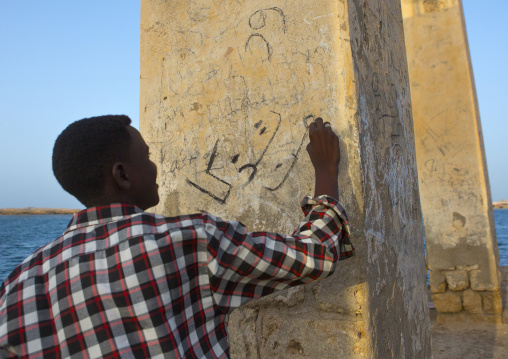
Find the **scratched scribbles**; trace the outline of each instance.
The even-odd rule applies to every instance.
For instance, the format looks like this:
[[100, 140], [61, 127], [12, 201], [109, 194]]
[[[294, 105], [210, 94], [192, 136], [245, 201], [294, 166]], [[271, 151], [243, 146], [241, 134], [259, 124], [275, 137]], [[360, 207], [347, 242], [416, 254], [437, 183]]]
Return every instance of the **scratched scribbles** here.
[[187, 178], [186, 181], [188, 184], [196, 188], [203, 193], [207, 194], [215, 200], [222, 204], [225, 204], [227, 199], [229, 196], [231, 191], [232, 185], [212, 173], [211, 174], [212, 167], [217, 156], [218, 141], [216, 141], [205, 172], [208, 175], [221, 183], [225, 184], [228, 188], [226, 194], [222, 196], [215, 194]]
[[266, 47], [267, 58], [270, 62], [273, 52], [272, 48], [264, 33], [270, 33], [277, 32], [277, 28], [268, 29], [266, 24], [269, 14], [275, 14], [281, 24], [282, 24], [280, 28], [284, 34], [286, 31], [286, 18], [284, 12], [278, 7], [269, 8], [258, 10], [251, 15], [248, 21], [250, 28], [256, 32], [250, 35], [247, 40], [244, 47], [246, 53], [251, 48], [252, 43], [259, 43], [255, 47]]
[[[265, 7], [246, 13], [239, 10], [237, 1], [217, 0], [217, 7], [190, 0], [189, 6], [171, 24], [171, 43], [161, 61], [158, 102], [149, 104], [158, 107], [158, 119], [150, 129], [160, 141], [161, 152], [157, 159], [161, 169], [161, 186], [170, 192], [177, 190], [182, 182], [190, 192], [198, 195], [200, 201], [209, 199], [210, 203], [223, 205], [244, 190], [250, 193], [256, 192], [267, 197], [284, 201], [281, 195], [284, 183], [290, 191], [306, 190], [299, 179], [293, 182], [307, 137], [308, 124], [314, 117], [311, 113], [335, 116], [339, 111], [334, 101], [314, 101], [318, 98], [334, 99], [338, 79], [329, 74], [329, 62], [338, 60], [336, 55], [323, 40], [327, 34], [326, 25], [314, 24], [295, 42], [293, 32], [288, 31], [288, 26], [303, 19], [289, 19], [290, 11], [277, 7]], [[175, 130], [168, 135], [168, 128]]]
[[[190, 0], [181, 3], [188, 17], [176, 16], [173, 26], [180, 31], [186, 27], [178, 21], [190, 20], [193, 24], [192, 28], [189, 32], [203, 38], [219, 38], [233, 27], [239, 16], [243, 6], [239, 0], [215, 0], [212, 6], [201, 0]], [[214, 18], [214, 28], [208, 27], [206, 19]]]
[[286, 17], [284, 13], [280, 8], [276, 7], [271, 7], [273, 8], [268, 8], [255, 11], [249, 18], [249, 26], [254, 30], [258, 30], [264, 28], [266, 25], [266, 20], [269, 12], [274, 12], [279, 16], [282, 23], [282, 30], [285, 34], [287, 30], [286, 25]]
[[386, 86], [381, 86], [384, 91], [380, 91], [380, 78], [379, 74], [375, 72], [372, 76], [372, 80], [371, 84], [375, 99], [376, 99], [376, 114], [378, 120], [389, 118], [391, 119], [396, 118], [400, 118], [399, 112], [396, 103], [397, 96], [396, 89], [394, 84], [389, 84], [390, 91], [385, 92]]
[[[234, 178], [246, 178], [235, 185], [248, 186], [258, 177], [260, 170], [265, 174], [260, 180], [268, 191], [275, 192], [285, 183], [296, 163], [305, 139], [307, 127], [307, 121], [314, 116], [305, 116], [302, 127], [298, 130], [301, 134], [301, 139], [297, 142], [291, 141], [287, 144], [287, 139], [280, 131], [283, 120], [282, 115], [271, 105], [271, 101], [275, 101], [275, 97], [262, 95], [260, 99], [253, 101], [251, 97], [257, 95], [248, 86], [244, 77], [239, 75], [229, 76], [236, 77], [244, 81], [236, 82], [235, 90], [226, 89], [225, 93], [239, 93], [239, 97], [234, 99], [229, 96], [217, 103], [207, 105], [210, 119], [227, 119], [233, 124], [249, 110], [250, 116], [259, 116], [252, 128], [244, 130], [252, 144], [257, 144], [249, 149], [249, 153], [219, 153], [219, 141], [216, 142], [204, 174], [215, 179], [215, 184], [210, 186], [209, 179], [198, 180], [199, 173], [194, 180], [187, 178], [186, 182], [191, 186], [222, 204], [226, 203], [233, 187]], [[281, 33], [285, 34], [287, 30], [286, 17], [282, 9], [275, 7], [256, 10], [248, 18], [248, 25], [252, 32], [246, 40], [243, 51], [253, 54], [261, 49], [260, 57], [262, 61], [267, 60], [271, 62], [274, 50], [269, 40], [274, 33]], [[265, 140], [262, 151], [256, 155], [253, 149]], [[272, 160], [274, 156], [278, 159], [274, 165], [270, 165], [267, 156]], [[212, 172], [216, 163], [222, 176]], [[270, 78], [267, 78], [267, 89], [271, 88]], [[230, 173], [233, 167], [237, 174]], [[282, 171], [282, 175], [273, 175]], [[218, 155], [222, 157], [217, 163]], [[276, 181], [269, 178], [275, 177]]]
[[[219, 154], [218, 148], [219, 146], [219, 141], [216, 142], [209, 158], [205, 172], [207, 176], [211, 177], [218, 182], [213, 190], [207, 180], [208, 185], [202, 184], [186, 178], [187, 184], [193, 187], [221, 204], [225, 204], [233, 189], [233, 185], [224, 179], [212, 173], [213, 167]], [[285, 170], [275, 181], [265, 178], [260, 180], [266, 182], [263, 187], [270, 192], [274, 192], [280, 189], [287, 180], [297, 161], [304, 144], [307, 137], [307, 129], [310, 121], [314, 119], [314, 115], [308, 115], [303, 118], [301, 129], [301, 139], [297, 145], [297, 147], [290, 151], [290, 159], [285, 164], [280, 162], [275, 165], [273, 170], [279, 170], [284, 166]], [[258, 170], [279, 133], [282, 121], [282, 115], [274, 111], [270, 111], [277, 119], [275, 127], [265, 146], [255, 161], [246, 163], [240, 166], [237, 170], [238, 175], [245, 171], [249, 173], [248, 180], [241, 186], [247, 186], [255, 179], [258, 174]], [[242, 155], [238, 153], [231, 158], [231, 163], [237, 164]], [[252, 126], [257, 129], [261, 127], [263, 120], [260, 120]], [[269, 170], [269, 163], [263, 167], [264, 172]], [[218, 187], [223, 187], [222, 192], [219, 194], [220, 188]], [[261, 132], [256, 135], [260, 136], [264, 134]]]
[[252, 39], [259, 39], [265, 43], [267, 54], [267, 59], [270, 60], [273, 52], [271, 47], [269, 43], [262, 34], [258, 33], [256, 33], [250, 35], [245, 45], [245, 51], [247, 51], [249, 47], [250, 43]]
[[258, 166], [259, 164], [262, 160], [268, 149], [273, 141], [274, 138], [279, 130], [282, 119], [280, 114], [273, 111], [271, 111], [272, 113], [277, 115], [278, 116], [278, 120], [275, 131], [274, 132], [265, 148], [263, 150], [261, 154], [258, 158], [255, 163], [248, 163], [242, 166], [238, 171], [240, 173], [246, 169], [250, 168], [251, 169], [251, 173], [248, 180], [246, 184], [249, 184], [254, 178], [257, 172]]
[[[315, 116], [311, 115], [306, 115], [303, 120], [303, 125], [305, 129], [302, 137], [296, 152], [292, 153], [292, 160], [288, 170], [286, 172], [279, 183], [271, 187], [265, 186], [265, 190], [266, 189], [273, 192], [278, 190], [285, 183], [293, 169], [299, 157], [302, 148], [304, 144], [307, 137], [307, 130], [310, 122], [314, 120]], [[281, 167], [282, 163], [276, 165], [277, 169]]]

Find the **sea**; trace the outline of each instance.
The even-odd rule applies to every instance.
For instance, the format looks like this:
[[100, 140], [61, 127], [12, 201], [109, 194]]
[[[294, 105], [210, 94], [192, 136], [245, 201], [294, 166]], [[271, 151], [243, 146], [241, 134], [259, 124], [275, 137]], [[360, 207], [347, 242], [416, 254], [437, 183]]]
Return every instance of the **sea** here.
[[[25, 258], [38, 249], [61, 235], [67, 226], [73, 215], [0, 215], [0, 282], [3, 282], [6, 278]], [[501, 266], [508, 266], [508, 209], [494, 209], [495, 222]]]

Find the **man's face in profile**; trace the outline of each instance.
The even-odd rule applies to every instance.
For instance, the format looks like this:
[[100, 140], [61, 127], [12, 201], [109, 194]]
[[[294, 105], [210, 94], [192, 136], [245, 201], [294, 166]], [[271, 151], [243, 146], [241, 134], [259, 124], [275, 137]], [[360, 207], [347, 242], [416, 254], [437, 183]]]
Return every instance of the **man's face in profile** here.
[[129, 150], [129, 158], [124, 164], [131, 181], [131, 195], [133, 203], [144, 210], [159, 204], [158, 184], [156, 183], [157, 177], [157, 165], [151, 161], [149, 157], [149, 148], [139, 132], [130, 125], [127, 128], [131, 137], [131, 142]]

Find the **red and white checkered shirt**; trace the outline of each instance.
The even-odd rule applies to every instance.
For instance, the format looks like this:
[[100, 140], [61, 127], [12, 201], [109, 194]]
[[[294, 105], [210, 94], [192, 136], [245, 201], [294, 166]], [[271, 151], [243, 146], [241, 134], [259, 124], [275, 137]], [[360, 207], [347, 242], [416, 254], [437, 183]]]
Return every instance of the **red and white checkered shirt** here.
[[90, 358], [226, 358], [230, 356], [226, 324], [228, 315], [232, 310], [253, 299], [319, 278], [324, 278], [333, 272], [336, 261], [353, 255], [345, 211], [333, 198], [322, 196], [315, 200], [308, 196], [301, 203], [306, 216], [292, 236], [263, 232], [249, 233], [240, 222], [226, 221], [205, 213], [170, 218], [144, 212], [133, 205], [119, 204], [90, 208], [76, 214], [62, 236], [38, 250], [17, 267], [0, 288], [0, 357], [59, 358], [63, 357]]

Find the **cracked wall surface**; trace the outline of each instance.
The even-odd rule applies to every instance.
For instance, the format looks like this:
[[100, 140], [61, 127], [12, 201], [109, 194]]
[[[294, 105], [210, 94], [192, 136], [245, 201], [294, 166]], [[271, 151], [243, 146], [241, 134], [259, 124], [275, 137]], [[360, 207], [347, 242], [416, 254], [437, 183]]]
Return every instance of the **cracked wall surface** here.
[[413, 126], [400, 1], [351, 0], [195, 1], [143, 0], [141, 20], [141, 85], [140, 130], [152, 150], [154, 160], [158, 165], [161, 202], [154, 210], [169, 215], [205, 210], [228, 219], [241, 220], [251, 231], [264, 230], [292, 233], [302, 216], [298, 203], [304, 195], [313, 192], [313, 171], [305, 150], [308, 124], [318, 115], [329, 121], [341, 139], [340, 200], [348, 211], [357, 256], [339, 263], [335, 274], [325, 280], [274, 294], [248, 304], [231, 314], [229, 325], [232, 358], [375, 358], [396, 357], [429, 358], [430, 350], [422, 228], [417, 179]]

